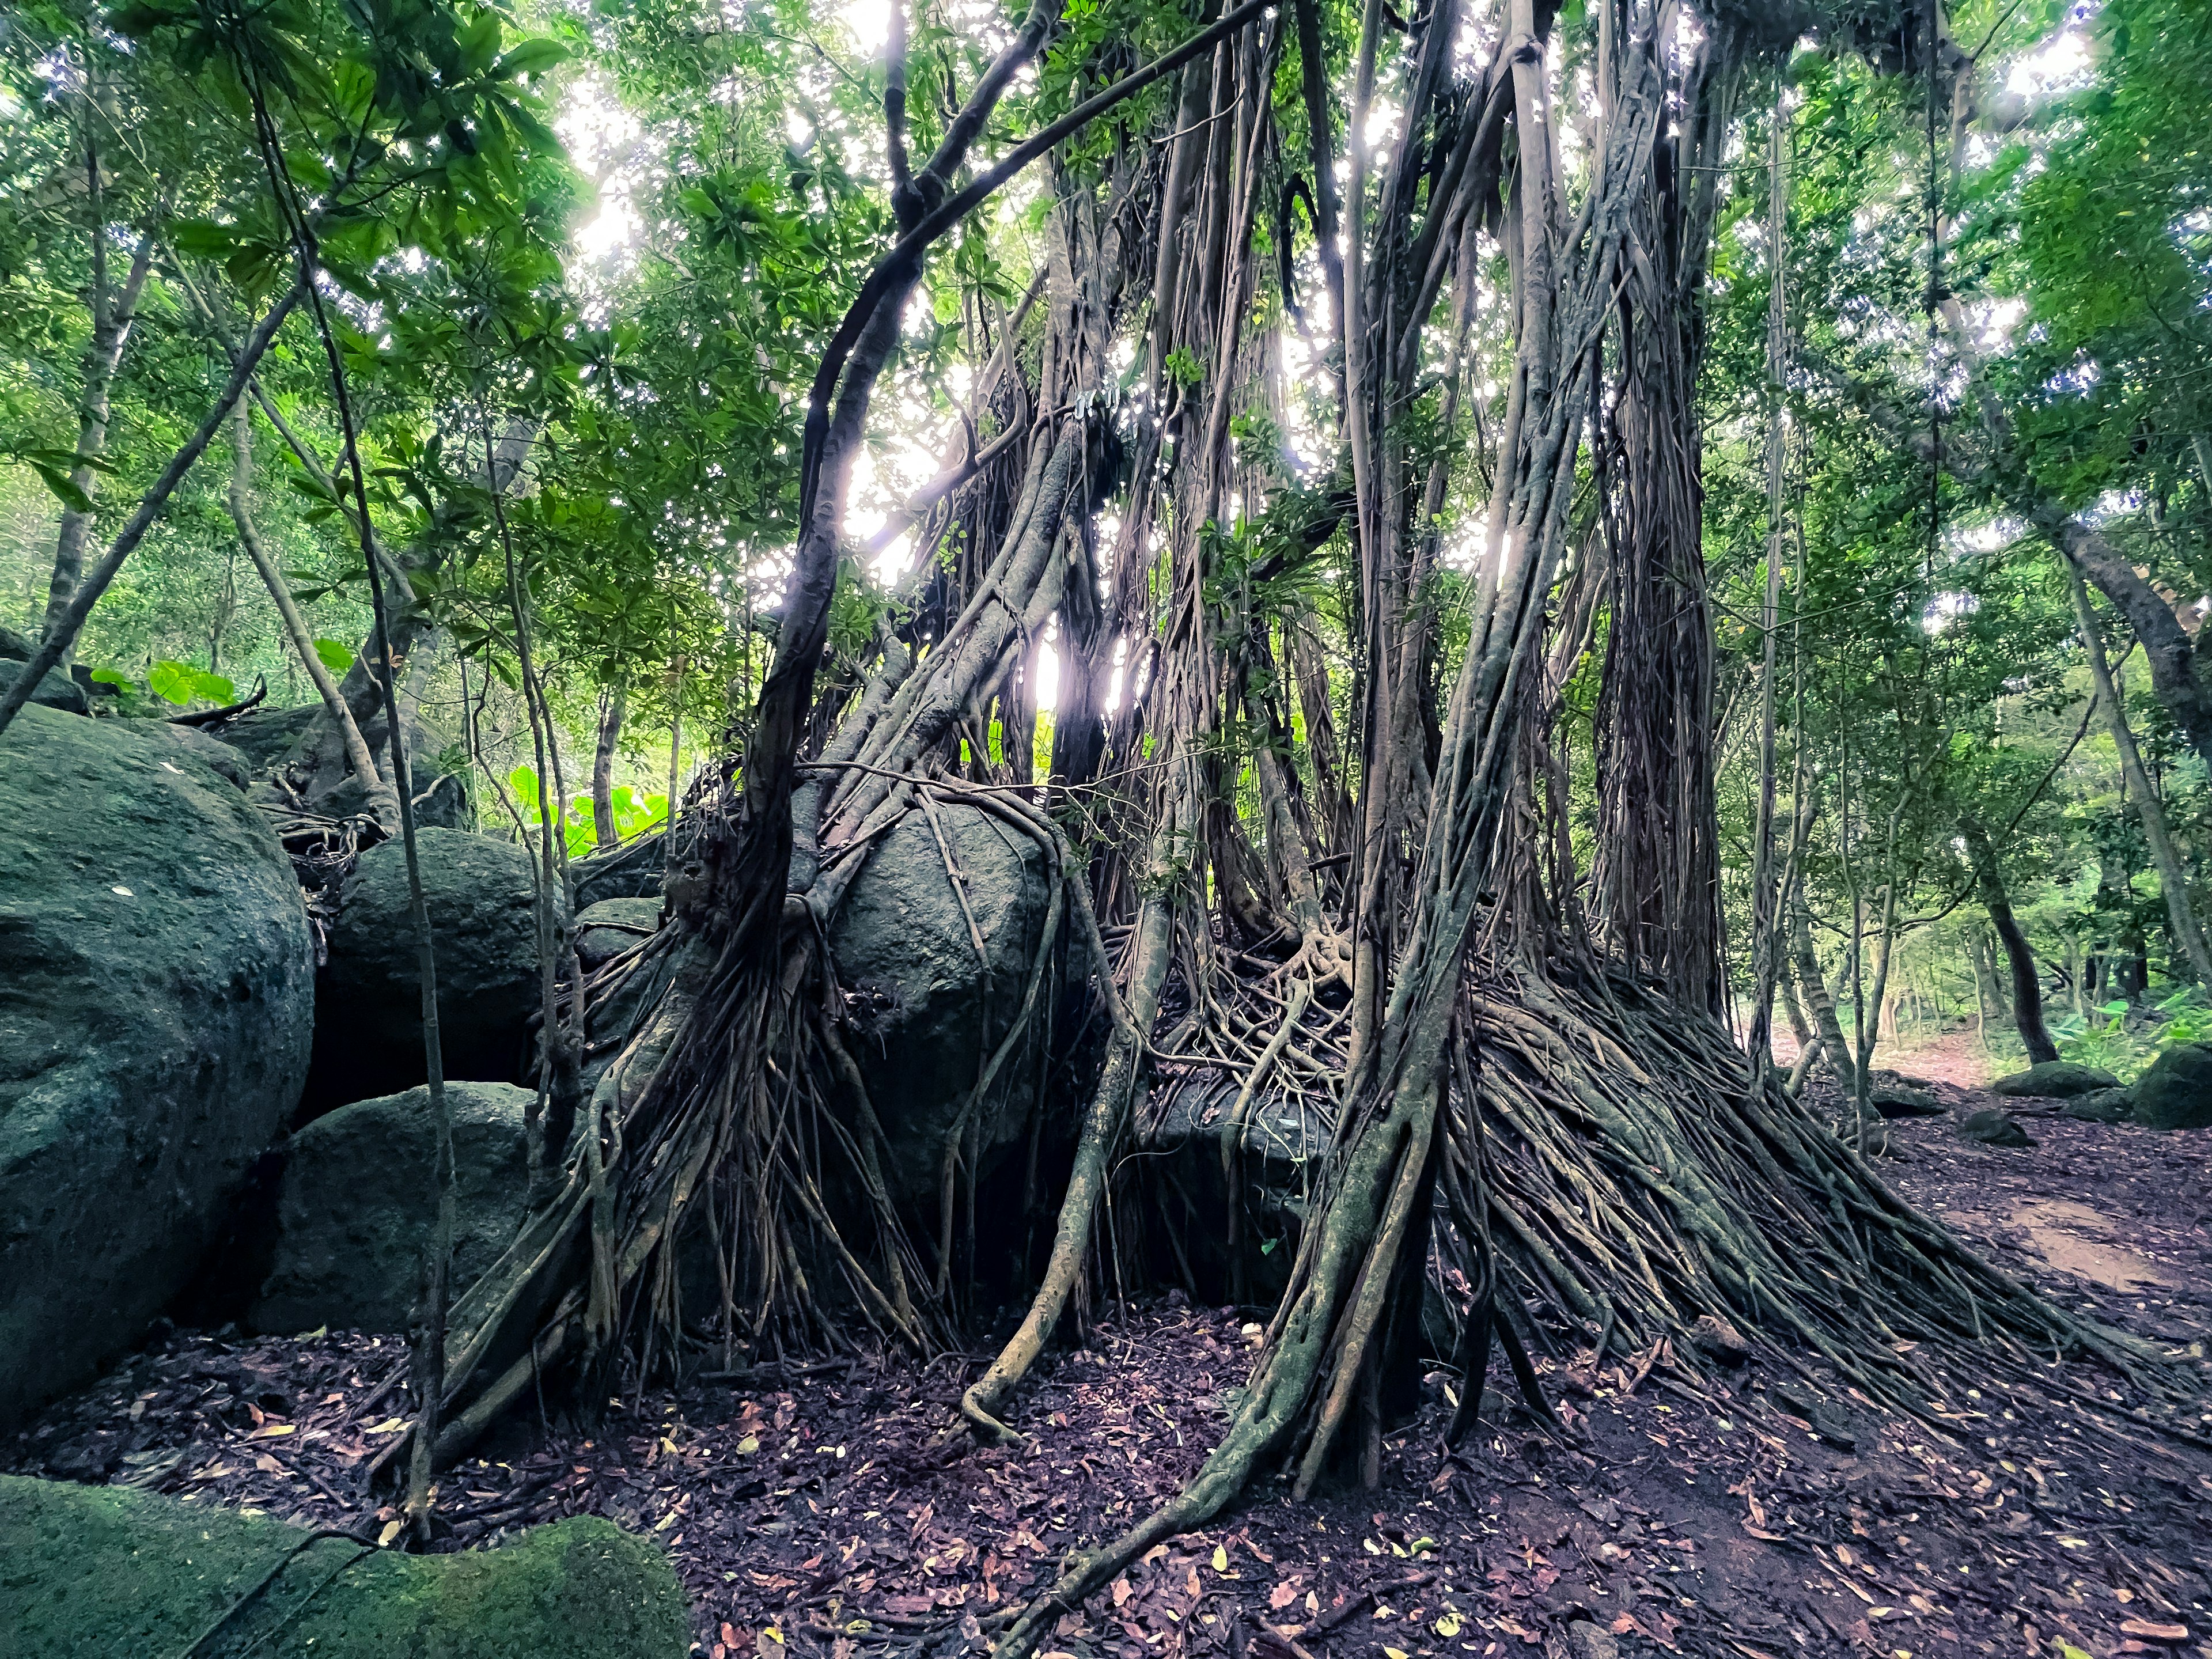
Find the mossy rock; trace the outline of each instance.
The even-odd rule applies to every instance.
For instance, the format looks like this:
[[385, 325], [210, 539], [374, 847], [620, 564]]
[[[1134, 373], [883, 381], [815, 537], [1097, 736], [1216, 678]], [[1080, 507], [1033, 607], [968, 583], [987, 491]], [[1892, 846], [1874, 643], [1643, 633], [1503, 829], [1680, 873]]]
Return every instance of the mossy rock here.
[[[427, 1085], [401, 1093], [351, 1103], [316, 1120], [295, 1134], [284, 1149], [268, 1272], [246, 1322], [255, 1330], [283, 1334], [321, 1327], [389, 1333], [407, 1331], [418, 1298], [423, 1243], [434, 1225], [438, 1190], [434, 1178], [436, 1127]], [[452, 1274], [456, 1293], [474, 1283], [511, 1243], [527, 1210], [526, 1114], [534, 1093], [512, 1084], [456, 1081], [447, 1085], [454, 1138], [456, 1215]]]
[[[416, 836], [421, 875], [434, 934], [443, 1060], [447, 1079], [511, 1082], [527, 1062], [527, 1019], [540, 1000], [532, 857], [521, 846], [447, 829], [427, 828]], [[315, 1111], [416, 1087], [425, 1081], [417, 941], [411, 914], [404, 847], [396, 838], [364, 851], [343, 884], [337, 921], [331, 928], [308, 1104]]]
[[2173, 1130], [2212, 1127], [2212, 1044], [2192, 1043], [2170, 1045], [2158, 1054], [2136, 1083], [2133, 1093], [2133, 1119], [2136, 1122], [2154, 1129]]
[[2126, 1088], [2100, 1089], [2071, 1101], [2063, 1109], [2062, 1115], [2075, 1121], [2111, 1124], [2126, 1121], [2131, 1115], [2134, 1103], [2133, 1091]]
[[579, 911], [576, 949], [586, 970], [595, 969], [615, 956], [636, 946], [658, 930], [664, 901], [659, 896], [648, 896], [605, 898]]
[[2075, 1061], [2057, 1060], [2037, 1064], [2021, 1072], [1999, 1078], [1987, 1085], [1991, 1093], [2010, 1097], [2073, 1098], [2119, 1085], [2119, 1079], [2110, 1073]]
[[665, 1554], [600, 1518], [578, 1518], [533, 1529], [503, 1548], [423, 1557], [367, 1548], [348, 1539], [322, 1539], [291, 1524], [119, 1487], [89, 1487], [0, 1475], [0, 1626], [10, 1659], [75, 1659], [85, 1654], [180, 1654], [234, 1607], [203, 1654], [236, 1655], [260, 1643], [260, 1652], [339, 1659], [681, 1659], [690, 1644], [686, 1601]]
[[[80, 716], [88, 714], [89, 704], [86, 692], [65, 672], [57, 667], [45, 674], [29, 699], [32, 703]], [[11, 689], [22, 672], [27, 664], [10, 659], [0, 659], [0, 693]]]
[[2013, 1148], [2032, 1147], [2037, 1144], [2009, 1114], [1997, 1109], [1984, 1109], [1968, 1115], [1959, 1125], [1959, 1133], [1966, 1139], [1993, 1146]]
[[0, 785], [12, 817], [0, 843], [0, 1430], [87, 1379], [137, 1338], [199, 1272], [252, 1169], [300, 1097], [316, 1012], [313, 947], [296, 874], [268, 821], [206, 757], [219, 747], [161, 721], [86, 718], [27, 706], [0, 739]]
[[[947, 1135], [962, 1119], [981, 1061], [1004, 1041], [1025, 996], [1047, 911], [1054, 871], [1036, 842], [973, 805], [951, 803], [937, 811], [944, 842], [922, 811], [909, 811], [872, 842], [829, 933], [851, 1029], [847, 1038], [890, 1145], [882, 1166], [894, 1199], [934, 1216]], [[977, 1114], [969, 1179], [982, 1180], [1024, 1143], [1038, 1072], [1033, 1048], [1007, 1058], [992, 1101]], [[947, 864], [961, 872], [957, 891]]]
[[1869, 1090], [1869, 1103], [1881, 1117], [1891, 1120], [1943, 1115], [1947, 1109], [1926, 1089], [1896, 1084], [1875, 1084]]

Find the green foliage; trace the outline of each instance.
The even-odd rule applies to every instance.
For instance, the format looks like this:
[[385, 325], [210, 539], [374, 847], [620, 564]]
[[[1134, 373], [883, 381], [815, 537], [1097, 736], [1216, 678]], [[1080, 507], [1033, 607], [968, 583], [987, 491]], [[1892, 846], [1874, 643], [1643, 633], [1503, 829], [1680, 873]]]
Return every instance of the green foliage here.
[[[668, 803], [665, 793], [641, 793], [628, 785], [617, 785], [610, 792], [618, 841], [625, 842], [665, 824]], [[583, 793], [567, 801], [564, 813], [558, 800], [546, 800], [561, 828], [568, 858], [580, 858], [599, 848], [592, 796]], [[507, 777], [507, 786], [529, 838], [533, 839], [545, 819], [541, 809], [538, 774], [527, 764], [516, 766]]]
[[188, 708], [196, 702], [221, 706], [236, 701], [237, 689], [233, 680], [180, 661], [165, 660], [155, 663], [149, 669], [146, 682], [154, 693], [171, 703]]

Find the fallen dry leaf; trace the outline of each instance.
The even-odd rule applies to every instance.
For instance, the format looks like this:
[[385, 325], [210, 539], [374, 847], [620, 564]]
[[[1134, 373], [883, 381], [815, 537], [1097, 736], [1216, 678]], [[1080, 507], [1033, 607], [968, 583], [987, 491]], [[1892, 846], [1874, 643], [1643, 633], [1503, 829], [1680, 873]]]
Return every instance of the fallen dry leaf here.
[[2188, 1640], [2189, 1632], [2186, 1626], [2178, 1624], [2156, 1623], [2135, 1618], [2122, 1620], [2119, 1628], [2124, 1634], [2145, 1639], [2164, 1643], [2179, 1643]]

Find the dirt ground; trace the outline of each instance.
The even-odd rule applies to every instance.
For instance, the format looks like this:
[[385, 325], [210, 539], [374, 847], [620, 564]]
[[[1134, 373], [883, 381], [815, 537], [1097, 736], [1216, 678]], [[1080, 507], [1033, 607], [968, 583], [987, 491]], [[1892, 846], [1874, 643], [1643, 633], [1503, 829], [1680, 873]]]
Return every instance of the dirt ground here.
[[[2212, 1656], [2212, 1455], [2136, 1423], [2114, 1376], [2072, 1364], [2063, 1379], [2105, 1401], [1966, 1389], [1933, 1423], [1887, 1417], [1840, 1394], [1817, 1413], [1799, 1378], [1758, 1358], [1710, 1395], [1632, 1354], [1590, 1371], [1589, 1350], [1540, 1356], [1537, 1368], [1565, 1422], [1557, 1433], [1495, 1397], [1457, 1457], [1439, 1444], [1454, 1380], [1433, 1372], [1421, 1419], [1389, 1438], [1379, 1489], [1345, 1486], [1302, 1505], [1270, 1484], [1224, 1524], [1159, 1548], [1061, 1625], [1051, 1650], [1081, 1659], [1389, 1659], [1540, 1651], [1549, 1659], [1672, 1652], [1753, 1659], [1837, 1651], [1888, 1655]], [[953, 1430], [958, 1389], [982, 1354], [930, 1365], [841, 1364], [615, 1401], [587, 1434], [527, 1420], [450, 1477], [441, 1497], [459, 1548], [564, 1514], [601, 1513], [664, 1544], [692, 1595], [705, 1659], [940, 1659], [976, 1650], [1071, 1551], [1121, 1528], [1194, 1471], [1219, 1432], [1257, 1336], [1251, 1313], [1169, 1300], [1111, 1310], [1083, 1347], [1049, 1359], [1018, 1400], [1025, 1445], [981, 1451]], [[201, 1502], [378, 1533], [392, 1513], [363, 1491], [378, 1446], [399, 1426], [399, 1344], [349, 1334], [244, 1340], [172, 1332], [0, 1450], [0, 1467], [64, 1479], [133, 1480]], [[2202, 1364], [2212, 1318], [2212, 1135], [2076, 1123], [2016, 1102], [2037, 1146], [2003, 1151], [1963, 1141], [1946, 1117], [1896, 1124], [1883, 1170], [1905, 1194], [2057, 1297]], [[1947, 1104], [1989, 1104], [1981, 1094], [1938, 1079]], [[2212, 1439], [2212, 1395], [2197, 1428]]]

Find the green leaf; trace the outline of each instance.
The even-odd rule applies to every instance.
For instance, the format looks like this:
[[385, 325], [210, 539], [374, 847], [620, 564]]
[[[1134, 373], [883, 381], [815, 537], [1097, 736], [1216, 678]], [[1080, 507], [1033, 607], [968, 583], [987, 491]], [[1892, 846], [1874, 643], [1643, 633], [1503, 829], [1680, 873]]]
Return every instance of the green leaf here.
[[465, 73], [474, 74], [489, 67], [497, 57], [501, 30], [500, 20], [496, 13], [485, 10], [460, 35], [458, 42]]
[[218, 705], [228, 704], [237, 700], [237, 689], [234, 680], [216, 674], [204, 672], [196, 674], [193, 688], [194, 694], [198, 699]]
[[349, 670], [356, 658], [356, 653], [348, 646], [340, 641], [326, 638], [317, 638], [313, 643], [316, 655], [325, 666], [335, 673], [343, 673]]
[[166, 701], [179, 706], [186, 706], [193, 700], [202, 672], [190, 664], [163, 659], [153, 665], [148, 674], [148, 684], [153, 691]]
[[32, 461], [31, 465], [50, 491], [62, 501], [70, 510], [82, 514], [92, 512], [93, 503], [88, 493], [77, 485], [66, 471], [43, 461]]
[[120, 689], [136, 690], [137, 682], [125, 672], [115, 668], [104, 666], [92, 671], [90, 677], [94, 682], [115, 686]]
[[567, 60], [569, 55], [566, 49], [551, 39], [534, 38], [521, 42], [504, 54], [497, 63], [497, 72], [501, 77], [511, 78], [518, 76], [543, 73]]

